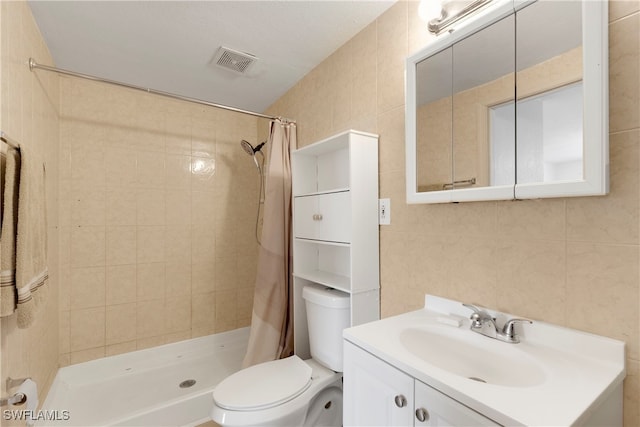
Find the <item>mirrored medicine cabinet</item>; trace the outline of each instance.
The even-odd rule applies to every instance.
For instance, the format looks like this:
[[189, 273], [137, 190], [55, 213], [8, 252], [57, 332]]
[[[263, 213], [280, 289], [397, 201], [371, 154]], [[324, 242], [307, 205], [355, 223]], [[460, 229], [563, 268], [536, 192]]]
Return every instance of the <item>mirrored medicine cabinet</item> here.
[[406, 60], [406, 143], [407, 203], [434, 203], [602, 195], [608, 193], [608, 72], [607, 1], [567, 0], [551, 1], [494, 0], [490, 4], [455, 28], [440, 36]]

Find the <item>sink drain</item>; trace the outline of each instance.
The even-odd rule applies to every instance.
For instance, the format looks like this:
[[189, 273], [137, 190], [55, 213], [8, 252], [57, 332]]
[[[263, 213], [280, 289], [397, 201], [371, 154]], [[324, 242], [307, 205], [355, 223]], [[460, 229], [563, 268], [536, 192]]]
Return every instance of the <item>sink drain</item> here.
[[476, 377], [469, 377], [467, 378], [478, 382], [485, 383], [486, 383], [486, 381], [480, 378]]
[[192, 379], [188, 379], [181, 382], [179, 385], [180, 388], [187, 388], [191, 387], [196, 384], [196, 380]]

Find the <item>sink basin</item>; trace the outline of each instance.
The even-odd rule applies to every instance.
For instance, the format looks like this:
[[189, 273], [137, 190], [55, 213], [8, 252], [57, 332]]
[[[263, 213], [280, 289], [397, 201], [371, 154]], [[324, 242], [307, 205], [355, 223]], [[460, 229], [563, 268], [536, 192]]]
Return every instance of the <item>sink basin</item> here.
[[536, 360], [517, 347], [521, 344], [511, 344], [498, 341], [481, 335], [466, 329], [443, 326], [427, 326], [403, 329], [399, 335], [400, 342], [405, 349], [416, 357], [438, 368], [473, 381], [495, 385], [513, 387], [530, 387], [538, 385], [545, 381], [545, 373]]
[[[625, 375], [625, 343], [607, 338], [537, 320], [530, 324], [521, 324], [517, 332], [522, 341], [514, 345], [484, 336], [469, 329], [469, 310], [459, 302], [427, 294], [424, 308], [345, 329], [343, 335], [345, 340], [407, 374], [403, 381], [410, 377], [428, 386], [481, 414], [500, 425], [541, 426], [567, 426], [590, 425], [623, 426], [623, 382]], [[512, 313], [504, 313], [489, 310], [489, 314], [501, 320], [520, 317]], [[344, 372], [345, 377], [357, 375], [359, 371], [353, 366]], [[461, 425], [474, 424], [467, 421]]]

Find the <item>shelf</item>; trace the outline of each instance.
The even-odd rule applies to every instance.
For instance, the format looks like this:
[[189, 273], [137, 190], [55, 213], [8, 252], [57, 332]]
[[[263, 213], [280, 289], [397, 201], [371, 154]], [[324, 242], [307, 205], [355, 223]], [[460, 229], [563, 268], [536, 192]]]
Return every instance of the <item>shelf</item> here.
[[298, 242], [305, 242], [307, 243], [320, 245], [327, 246], [334, 246], [339, 247], [350, 248], [351, 244], [343, 242], [337, 241], [318, 240], [312, 239], [303, 238], [299, 237], [295, 237], [294, 240]]
[[351, 188], [347, 187], [342, 187], [344, 188], [338, 188], [325, 190], [321, 191], [311, 192], [307, 192], [300, 194], [294, 194], [294, 197], [307, 197], [320, 195], [338, 193], [345, 192], [349, 192]]
[[311, 270], [313, 271], [296, 272], [292, 273], [295, 277], [304, 279], [316, 283], [340, 290], [347, 293], [350, 293], [350, 278], [348, 277], [320, 270]]

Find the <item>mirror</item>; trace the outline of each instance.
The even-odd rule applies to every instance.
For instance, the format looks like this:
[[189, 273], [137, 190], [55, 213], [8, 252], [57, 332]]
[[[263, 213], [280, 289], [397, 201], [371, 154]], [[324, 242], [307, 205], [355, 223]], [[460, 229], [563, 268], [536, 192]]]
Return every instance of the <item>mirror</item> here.
[[441, 36], [424, 49], [407, 59], [406, 127], [407, 143], [407, 199], [409, 203], [429, 203], [606, 194], [608, 190], [607, 21], [607, 2], [494, 0], [491, 4], [462, 26]]

